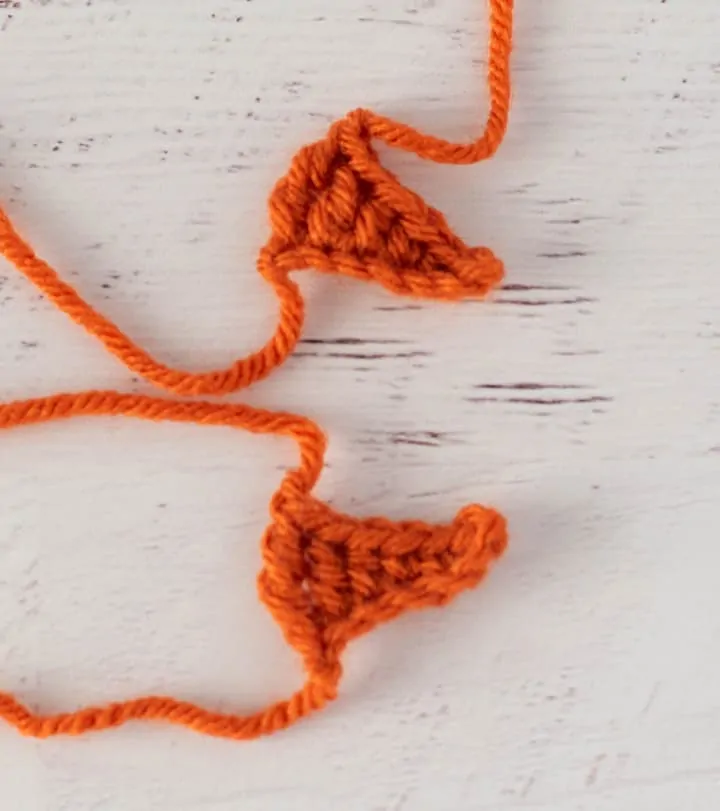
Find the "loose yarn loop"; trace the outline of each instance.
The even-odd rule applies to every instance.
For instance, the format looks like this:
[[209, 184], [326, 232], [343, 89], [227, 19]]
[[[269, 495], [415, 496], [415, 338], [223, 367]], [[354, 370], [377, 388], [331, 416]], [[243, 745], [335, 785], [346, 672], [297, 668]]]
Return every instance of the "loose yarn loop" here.
[[[126, 394], [114, 391], [86, 391], [0, 404], [0, 430], [80, 416], [118, 416], [229, 427], [257, 433], [289, 436], [299, 444], [300, 464], [285, 475], [270, 503], [271, 522], [262, 539], [263, 566], [258, 578], [258, 594], [305, 665], [306, 684], [292, 696], [251, 715], [224, 714], [169, 697], [153, 696], [53, 715], [36, 714], [9, 693], [0, 693], [0, 717], [26, 735], [42, 738], [60, 734], [76, 735], [121, 725], [131, 720], [161, 720], [219, 737], [247, 740], [283, 729], [334, 700], [342, 674], [341, 656], [349, 641], [408, 610], [443, 605], [463, 590], [476, 586], [508, 544], [505, 519], [491, 508], [473, 505], [463, 508], [449, 525], [432, 525], [418, 521], [394, 522], [384, 518], [360, 519], [338, 513], [311, 494], [323, 468], [326, 441], [322, 430], [308, 418], [241, 405]], [[439, 163], [468, 164], [490, 157], [498, 148], [506, 131], [509, 109], [513, 0], [491, 0], [488, 75], [490, 111], [483, 136], [470, 144], [453, 144], [360, 108], [334, 124], [324, 139], [301, 149], [268, 200], [271, 234], [258, 256], [258, 270], [274, 290], [280, 303], [277, 331], [260, 350], [224, 369], [198, 373], [171, 368], [152, 357], [80, 296], [16, 231], [7, 215], [0, 209], [0, 252], [58, 308], [104, 345], [126, 368], [161, 389], [183, 397], [228, 394], [266, 377], [293, 352], [304, 326], [304, 301], [290, 274], [308, 268], [378, 283], [394, 294], [446, 301], [483, 296], [502, 279], [503, 265], [488, 248], [469, 248], [452, 232], [444, 217], [381, 165], [372, 144], [375, 139]]]

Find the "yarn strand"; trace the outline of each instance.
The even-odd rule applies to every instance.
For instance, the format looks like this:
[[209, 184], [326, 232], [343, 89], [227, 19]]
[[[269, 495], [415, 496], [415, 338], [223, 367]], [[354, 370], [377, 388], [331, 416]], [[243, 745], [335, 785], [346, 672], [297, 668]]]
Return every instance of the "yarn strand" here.
[[468, 143], [456, 143], [424, 133], [403, 123], [367, 111], [368, 127], [372, 136], [392, 147], [411, 152], [424, 159], [439, 163], [459, 165], [476, 163], [488, 159], [496, 152], [503, 140], [507, 129], [511, 97], [510, 61], [513, 35], [513, 0], [490, 0], [489, 5], [488, 85], [490, 98], [490, 110], [484, 131], [480, 137]]
[[488, 75], [490, 110], [483, 135], [467, 144], [448, 142], [361, 108], [334, 123], [323, 139], [301, 148], [269, 196], [270, 236], [258, 254], [257, 269], [279, 298], [279, 319], [275, 332], [261, 349], [221, 370], [194, 372], [173, 368], [155, 359], [90, 304], [23, 240], [6, 213], [0, 210], [0, 253], [62, 312], [98, 341], [128, 369], [160, 389], [186, 399], [92, 390], [0, 403], [0, 431], [59, 420], [91, 416], [198, 424], [289, 437], [298, 444], [300, 463], [286, 472], [269, 504], [269, 522], [261, 541], [262, 567], [257, 580], [259, 597], [304, 665], [305, 683], [293, 696], [247, 715], [223, 713], [167, 696], [149, 696], [53, 714], [37, 713], [8, 692], [0, 692], [0, 718], [24, 735], [39, 738], [99, 731], [134, 721], [164, 721], [210, 735], [243, 741], [286, 728], [335, 700], [342, 674], [341, 655], [352, 640], [406, 611], [444, 605], [463, 591], [479, 584], [507, 546], [506, 520], [492, 508], [470, 503], [445, 525], [380, 517], [358, 518], [338, 512], [312, 494], [323, 468], [327, 440], [319, 426], [306, 417], [234, 404], [187, 398], [227, 394], [264, 378], [288, 358], [302, 335], [305, 303], [291, 273], [309, 268], [377, 284], [395, 295], [446, 301], [485, 296], [503, 277], [503, 264], [489, 248], [467, 246], [451, 229], [444, 217], [382, 166], [372, 142], [376, 140], [439, 163], [468, 164], [490, 157], [498, 148], [506, 132], [510, 102], [510, 61], [513, 0], [491, 0]]
[[[82, 416], [129, 417], [155, 421], [168, 421], [230, 427], [260, 434], [276, 434], [290, 437], [297, 442], [300, 452], [300, 466], [286, 475], [283, 486], [288, 493], [309, 492], [319, 477], [323, 463], [325, 440], [322, 430], [309, 419], [286, 413], [268, 411], [247, 406], [196, 401], [180, 401], [108, 391], [88, 391], [0, 404], [0, 430]], [[162, 720], [220, 737], [246, 739], [277, 731], [320, 708], [335, 696], [336, 683], [325, 681], [316, 676], [290, 699], [275, 703], [263, 711], [244, 716], [214, 712], [194, 704], [163, 696], [152, 696], [54, 715], [35, 714], [11, 695], [0, 691], [0, 717], [24, 735], [41, 738], [62, 734], [73, 735], [115, 727], [132, 720]]]
[[120, 330], [115, 324], [84, 300], [74, 288], [62, 279], [54, 268], [37, 256], [31, 246], [19, 235], [6, 212], [0, 209], [0, 253], [10, 262], [54, 305], [88, 333], [98, 339], [108, 352], [117, 358], [128, 369], [159, 388], [182, 396], [227, 394], [255, 383], [268, 375], [283, 362], [294, 349], [300, 336], [304, 320], [304, 303], [298, 287], [286, 274], [274, 274], [264, 266], [262, 256], [258, 263], [260, 271], [271, 285], [280, 303], [279, 322], [275, 333], [260, 350], [224, 369], [200, 373], [194, 373], [169, 367], [155, 359]]

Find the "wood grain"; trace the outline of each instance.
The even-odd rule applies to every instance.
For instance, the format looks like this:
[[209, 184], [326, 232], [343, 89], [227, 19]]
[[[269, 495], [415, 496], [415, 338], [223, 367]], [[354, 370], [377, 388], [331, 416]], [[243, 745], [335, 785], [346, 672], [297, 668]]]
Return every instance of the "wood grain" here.
[[[296, 811], [437, 811], [637, 811], [706, 811], [720, 804], [720, 592], [717, 587], [720, 468], [720, 278], [716, 268], [720, 175], [720, 19], [716, 2], [536, 0], [518, 4], [515, 103], [508, 140], [493, 162], [471, 169], [441, 168], [391, 154], [388, 163], [439, 208], [468, 242], [490, 245], [507, 262], [508, 282], [489, 302], [451, 306], [408, 303], [351, 282], [305, 277], [310, 320], [303, 345], [281, 373], [245, 394], [248, 402], [295, 409], [318, 418], [332, 437], [322, 495], [347, 511], [445, 520], [467, 501], [489, 502], [508, 514], [512, 549], [485, 586], [448, 609], [401, 620], [357, 644], [349, 657], [349, 682], [336, 706], [304, 725], [267, 741], [235, 746], [170, 729], [136, 726], [85, 740], [34, 744], [0, 729], [0, 770], [6, 807], [32, 811]], [[478, 0], [205, 0], [5, 0], [0, 5], [0, 183], [5, 204], [37, 248], [138, 341], [171, 362], [199, 369], [225, 363], [262, 342], [274, 323], [274, 303], [251, 265], [265, 232], [265, 198], [295, 149], [352, 106], [366, 105], [455, 139], [476, 133], [484, 114], [485, 6]], [[9, 433], [0, 444], [0, 685], [49, 710], [156, 690], [243, 710], [289, 692], [301, 676], [253, 591], [267, 499], [294, 451], [282, 443], [177, 425], [158, 427], [100, 420]], [[0, 270], [0, 376], [4, 399], [89, 386], [143, 389], [4, 266]]]

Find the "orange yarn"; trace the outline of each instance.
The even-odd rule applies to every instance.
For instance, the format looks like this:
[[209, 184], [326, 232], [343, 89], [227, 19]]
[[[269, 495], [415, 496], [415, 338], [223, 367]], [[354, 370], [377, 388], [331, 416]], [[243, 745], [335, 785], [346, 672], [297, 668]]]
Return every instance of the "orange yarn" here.
[[[174, 698], [154, 696], [46, 716], [34, 713], [8, 693], [0, 693], [0, 716], [23, 734], [41, 738], [104, 729], [137, 719], [170, 721], [215, 736], [245, 740], [282, 729], [335, 698], [342, 671], [341, 654], [351, 640], [408, 609], [443, 604], [479, 581], [507, 544], [505, 520], [493, 510], [473, 504], [461, 510], [450, 525], [431, 525], [417, 521], [393, 522], [383, 518], [358, 519], [337, 513], [311, 495], [324, 462], [325, 438], [319, 426], [304, 417], [236, 405], [125, 394], [113, 391], [88, 391], [0, 404], [0, 429], [84, 415], [117, 416], [215, 425], [292, 437], [300, 448], [300, 465], [286, 474], [270, 504], [271, 522], [262, 539], [263, 567], [258, 580], [260, 597], [305, 665], [306, 685], [291, 697], [252, 715], [221, 714]], [[258, 257], [258, 270], [273, 287], [281, 305], [277, 331], [262, 349], [222, 370], [195, 374], [159, 363], [86, 302], [19, 236], [6, 214], [0, 210], [0, 252], [62, 311], [97, 339], [131, 371], [164, 390], [183, 396], [226, 394], [265, 378], [291, 354], [302, 331], [305, 304], [289, 273], [309, 267], [376, 282], [400, 295], [449, 300], [485, 295], [502, 277], [502, 263], [486, 248], [470, 248], [452, 233], [444, 217], [382, 167], [371, 144], [374, 139], [440, 163], [467, 164], [492, 156], [504, 137], [509, 112], [513, 0], [490, 0], [489, 70], [490, 112], [483, 136], [470, 144], [453, 144], [360, 108], [334, 124], [323, 140], [302, 148], [269, 197], [271, 235]]]

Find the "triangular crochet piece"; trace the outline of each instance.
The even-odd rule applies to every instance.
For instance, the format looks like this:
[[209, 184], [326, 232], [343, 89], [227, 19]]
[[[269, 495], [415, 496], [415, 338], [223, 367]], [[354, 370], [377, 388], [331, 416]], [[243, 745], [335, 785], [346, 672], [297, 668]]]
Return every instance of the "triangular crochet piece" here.
[[484, 297], [503, 278], [503, 263], [486, 247], [469, 247], [452, 232], [444, 216], [403, 184], [381, 164], [372, 143], [373, 136], [389, 139], [385, 131], [389, 124], [368, 110], [356, 110], [334, 124], [324, 139], [299, 149], [286, 174], [276, 185], [269, 199], [271, 235], [257, 257], [257, 269], [273, 288], [281, 306], [276, 331], [261, 349], [223, 369], [193, 373], [173, 368], [155, 359], [77, 293], [18, 233], [7, 215], [0, 210], [0, 252], [62, 311], [100, 342], [127, 367], [158, 387], [182, 396], [226, 394], [264, 379], [287, 359], [299, 341], [304, 322], [305, 304], [291, 272], [309, 269], [341, 274], [359, 280], [377, 282], [392, 293], [424, 299], [453, 300]]
[[449, 300], [485, 296], [503, 277], [503, 264], [488, 248], [470, 248], [452, 232], [444, 216], [398, 180], [394, 174], [382, 166], [372, 143], [369, 113], [359, 109], [334, 124], [324, 139], [302, 148], [295, 157], [288, 172], [277, 184], [269, 200], [272, 235], [261, 257], [261, 272], [270, 268], [290, 271], [312, 268], [331, 273], [339, 273], [358, 279], [378, 282], [393, 293], [418, 297]]
[[433, 525], [417, 521], [394, 522], [384, 518], [357, 519], [337, 512], [311, 497], [287, 499], [281, 489], [273, 502], [274, 520], [263, 540], [263, 569], [259, 578], [259, 594], [284, 632], [287, 641], [302, 655], [310, 681], [339, 672], [340, 655], [349, 641], [408, 610], [443, 605], [465, 589], [478, 585], [492, 562], [504, 552], [507, 542], [506, 520], [494, 510], [475, 505], [464, 508], [449, 525]]
[[149, 696], [47, 716], [32, 711], [11, 694], [0, 692], [0, 717], [24, 735], [41, 738], [57, 735], [76, 735], [117, 726], [133, 720], [166, 721], [219, 737], [247, 739], [274, 732], [323, 707], [336, 697], [342, 673], [341, 656], [349, 641], [408, 610], [443, 605], [464, 590], [476, 586], [508, 544], [505, 519], [492, 509], [473, 504], [462, 509], [449, 525], [433, 525], [418, 521], [393, 522], [385, 518], [358, 519], [337, 512], [310, 494], [323, 468], [325, 437], [312, 421], [295, 415], [271, 412], [240, 405], [174, 400], [108, 391], [92, 391], [0, 404], [0, 430], [81, 416], [130, 417], [149, 420], [194, 423], [289, 436], [299, 444], [300, 466], [288, 471], [271, 501], [271, 521], [262, 541], [263, 566], [258, 577], [258, 594], [283, 632], [286, 640], [302, 657], [307, 681], [291, 698], [246, 716], [217, 712], [167, 696]]

